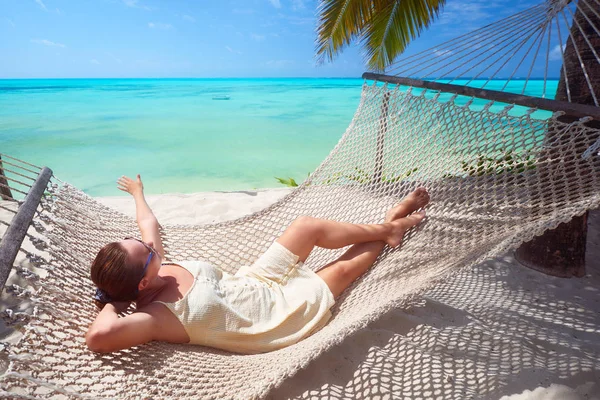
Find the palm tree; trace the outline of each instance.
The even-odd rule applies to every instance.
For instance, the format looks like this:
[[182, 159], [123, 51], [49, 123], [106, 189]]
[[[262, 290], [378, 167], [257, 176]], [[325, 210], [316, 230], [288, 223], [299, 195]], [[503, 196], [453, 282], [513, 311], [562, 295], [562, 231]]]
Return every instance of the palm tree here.
[[410, 41], [418, 37], [422, 30], [428, 27], [438, 15], [446, 0], [322, 0], [319, 6], [320, 18], [316, 53], [320, 62], [327, 60], [331, 62], [340, 51], [356, 39], [362, 40], [368, 61], [368, 67], [374, 71], [383, 71], [399, 55], [406, 49]]
[[11, 199], [12, 195], [9, 184], [5, 176], [5, 175], [2, 164], [2, 159], [0, 154], [0, 199], [6, 200], [7, 199]]
[[[592, 93], [582, 69], [579, 59], [581, 58], [593, 90], [600, 88], [600, 64], [593, 53], [595, 49], [600, 49], [600, 36], [594, 31], [594, 26], [600, 27], [600, 4], [596, 2], [580, 2], [570, 29], [570, 35], [572, 39], [567, 41], [564, 53], [564, 62], [555, 99], [563, 101], [589, 105], [595, 105]], [[582, 216], [575, 217], [568, 223], [564, 223], [529, 242], [523, 244], [516, 252], [516, 256], [523, 264], [546, 273], [562, 277], [585, 276], [585, 259], [587, 232], [587, 213]], [[574, 121], [568, 115], [558, 119], [568, 123]], [[593, 121], [587, 124], [600, 129], [600, 121]], [[570, 92], [570, 100], [567, 94], [567, 79]], [[586, 39], [590, 41], [591, 47], [586, 43]], [[586, 10], [584, 16], [582, 9]]]
[[[319, 7], [320, 20], [317, 30], [316, 56], [320, 62], [331, 61], [348, 45], [355, 40], [360, 40], [367, 58], [368, 68], [374, 71], [384, 71], [406, 48], [410, 41], [414, 39], [435, 20], [447, 0], [321, 0]], [[517, 252], [519, 259], [529, 266], [547, 273], [559, 276], [582, 276], [585, 270], [584, 266], [587, 225], [587, 216], [573, 218], [570, 224], [563, 224], [558, 228], [520, 247]], [[600, 65], [596, 60], [592, 49], [584, 43], [584, 36], [593, 41], [592, 47], [600, 49], [600, 37], [593, 32], [594, 25], [600, 27], [600, 6], [597, 1], [579, 3], [593, 8], [592, 12], [586, 12], [586, 19], [578, 8], [574, 18], [580, 25], [582, 32], [574, 22], [569, 30], [579, 50], [585, 49], [581, 56], [592, 83], [596, 86], [600, 85]], [[575, 51], [572, 41], [568, 41], [564, 56], [564, 64], [571, 92], [571, 102], [594, 105], [590, 91], [582, 73], [578, 56]], [[556, 100], [569, 101], [566, 95], [564, 69], [561, 75]]]

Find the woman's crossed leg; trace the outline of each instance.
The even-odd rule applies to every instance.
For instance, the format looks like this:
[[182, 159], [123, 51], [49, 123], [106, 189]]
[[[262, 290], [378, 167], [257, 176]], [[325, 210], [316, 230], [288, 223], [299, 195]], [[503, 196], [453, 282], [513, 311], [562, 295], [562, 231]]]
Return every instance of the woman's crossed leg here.
[[423, 207], [429, 202], [429, 196], [425, 188], [418, 188], [410, 194], [396, 206], [387, 212], [384, 224], [354, 224], [308, 217], [301, 217], [295, 220], [277, 240], [281, 244], [298, 256], [300, 261], [305, 261], [315, 246], [330, 249], [341, 248], [350, 245], [354, 245], [340, 257], [327, 265], [316, 273], [325, 281], [335, 298], [339, 296], [351, 283], [369, 269], [387, 244], [394, 248], [400, 245], [405, 232], [422, 221], [425, 216], [424, 212], [410, 214]]

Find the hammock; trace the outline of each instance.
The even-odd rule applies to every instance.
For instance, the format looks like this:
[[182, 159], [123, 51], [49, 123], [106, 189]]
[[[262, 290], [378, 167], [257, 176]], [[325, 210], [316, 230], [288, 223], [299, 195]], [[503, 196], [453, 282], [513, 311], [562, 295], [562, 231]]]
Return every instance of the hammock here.
[[[34, 304], [32, 315], [7, 308], [4, 319], [24, 332], [17, 345], [3, 345], [10, 364], [1, 379], [0, 396], [15, 398], [49, 398], [60, 394], [67, 398], [92, 397], [127, 398], [260, 398], [321, 354], [393, 308], [411, 306], [423, 292], [458, 271], [505, 252], [570, 219], [600, 205], [600, 132], [591, 117], [600, 119], [598, 108], [489, 90], [478, 80], [455, 86], [446, 81], [411, 80], [414, 85], [406, 87], [407, 78], [365, 74], [377, 80], [363, 84], [361, 100], [353, 120], [335, 148], [306, 182], [281, 200], [262, 211], [234, 221], [204, 226], [164, 225], [161, 232], [168, 260], [203, 259], [231, 273], [257, 259], [297, 216], [305, 215], [358, 223], [380, 223], [385, 211], [418, 186], [427, 186], [431, 196], [427, 222], [409, 234], [400, 249], [385, 249], [371, 270], [346, 290], [333, 307], [331, 321], [321, 330], [295, 345], [266, 354], [240, 355], [203, 347], [155, 342], [111, 354], [94, 354], [86, 348], [83, 334], [98, 312], [90, 298], [95, 289], [89, 277], [89, 265], [102, 245], [137, 233], [136, 221], [102, 205], [74, 187], [50, 176], [51, 172], [2, 154], [5, 178], [0, 179], [2, 191], [2, 210], [18, 212], [7, 230], [19, 233], [18, 219], [28, 212], [34, 219], [20, 247], [37, 273], [19, 264], [13, 269], [28, 282], [28, 287], [12, 285], [5, 290]], [[544, 33], [556, 17], [573, 6], [580, 13], [582, 3], [545, 3], [484, 28], [477, 36], [484, 37], [487, 31], [500, 35], [505, 24], [514, 30], [517, 23], [534, 25]], [[305, 265], [315, 270], [343, 254], [345, 248], [334, 251], [316, 248]], [[6, 234], [0, 246], [0, 268], [14, 242]], [[454, 48], [442, 53], [445, 65], [449, 55], [456, 55], [452, 62], [462, 63], [460, 52]]]

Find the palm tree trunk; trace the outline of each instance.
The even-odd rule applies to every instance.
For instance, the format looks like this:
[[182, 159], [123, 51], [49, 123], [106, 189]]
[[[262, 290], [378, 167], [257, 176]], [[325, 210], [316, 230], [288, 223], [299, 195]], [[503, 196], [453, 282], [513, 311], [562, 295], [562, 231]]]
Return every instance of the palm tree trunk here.
[[12, 199], [12, 194], [7, 181], [2, 165], [2, 160], [0, 155], [0, 199], [6, 200], [8, 199]]
[[[524, 265], [551, 275], [563, 277], [580, 277], [585, 275], [585, 259], [587, 232], [587, 213], [560, 225], [555, 229], [549, 231], [529, 242], [525, 243], [517, 249], [515, 256]], [[581, 68], [579, 58], [571, 41], [568, 39], [564, 54], [564, 69], [562, 69], [556, 96], [556, 100], [569, 101], [582, 104], [595, 105], [585, 77]], [[600, 38], [578, 8], [574, 17], [581, 29], [573, 21], [570, 32], [594, 89], [600, 85], [600, 66], [591, 49], [585, 40], [586, 36], [595, 49], [600, 49]], [[579, 6], [585, 9], [587, 16], [595, 26], [600, 27], [600, 5], [595, 1], [588, 2], [597, 13], [590, 12], [585, 2], [580, 1]], [[558, 119], [565, 122], [571, 122], [575, 119], [566, 115]], [[570, 92], [570, 101], [567, 95], [567, 79]], [[597, 120], [592, 122], [596, 128], [600, 125]]]

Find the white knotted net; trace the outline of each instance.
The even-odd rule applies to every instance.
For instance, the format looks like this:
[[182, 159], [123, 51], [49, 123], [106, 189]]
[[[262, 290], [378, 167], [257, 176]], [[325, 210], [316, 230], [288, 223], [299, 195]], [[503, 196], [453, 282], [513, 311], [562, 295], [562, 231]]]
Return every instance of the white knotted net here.
[[[600, 130], [592, 128], [586, 119], [564, 124], [548, 113], [537, 120], [531, 110], [521, 111], [488, 103], [477, 108], [456, 98], [379, 84], [364, 85], [361, 103], [347, 131], [329, 156], [304, 184], [268, 209], [234, 221], [205, 226], [163, 226], [163, 237], [168, 260], [204, 259], [233, 274], [241, 266], [252, 263], [297, 216], [304, 215], [357, 223], [382, 223], [385, 211], [418, 186], [427, 186], [431, 196], [427, 221], [409, 234], [399, 250], [386, 248], [373, 267], [341, 296], [332, 310], [334, 316], [324, 328], [299, 343], [277, 351], [256, 355], [238, 355], [202, 347], [157, 342], [106, 355], [94, 354], [85, 347], [84, 333], [97, 314], [92, 298], [95, 289], [89, 277], [89, 265], [102, 245], [138, 233], [135, 221], [104, 206], [68, 184], [50, 186], [34, 225], [48, 247], [38, 243], [40, 257], [32, 260], [37, 267], [47, 270], [47, 275], [33, 283], [29, 293], [37, 311], [23, 327], [24, 335], [18, 345], [9, 347], [10, 365], [2, 380], [0, 396], [23, 397], [84, 396], [122, 398], [259, 398], [319, 355], [392, 308], [409, 306], [422, 292], [453, 273], [512, 248], [600, 204], [600, 157], [598, 153]], [[315, 271], [342, 254], [344, 250], [315, 249], [306, 264]]]

